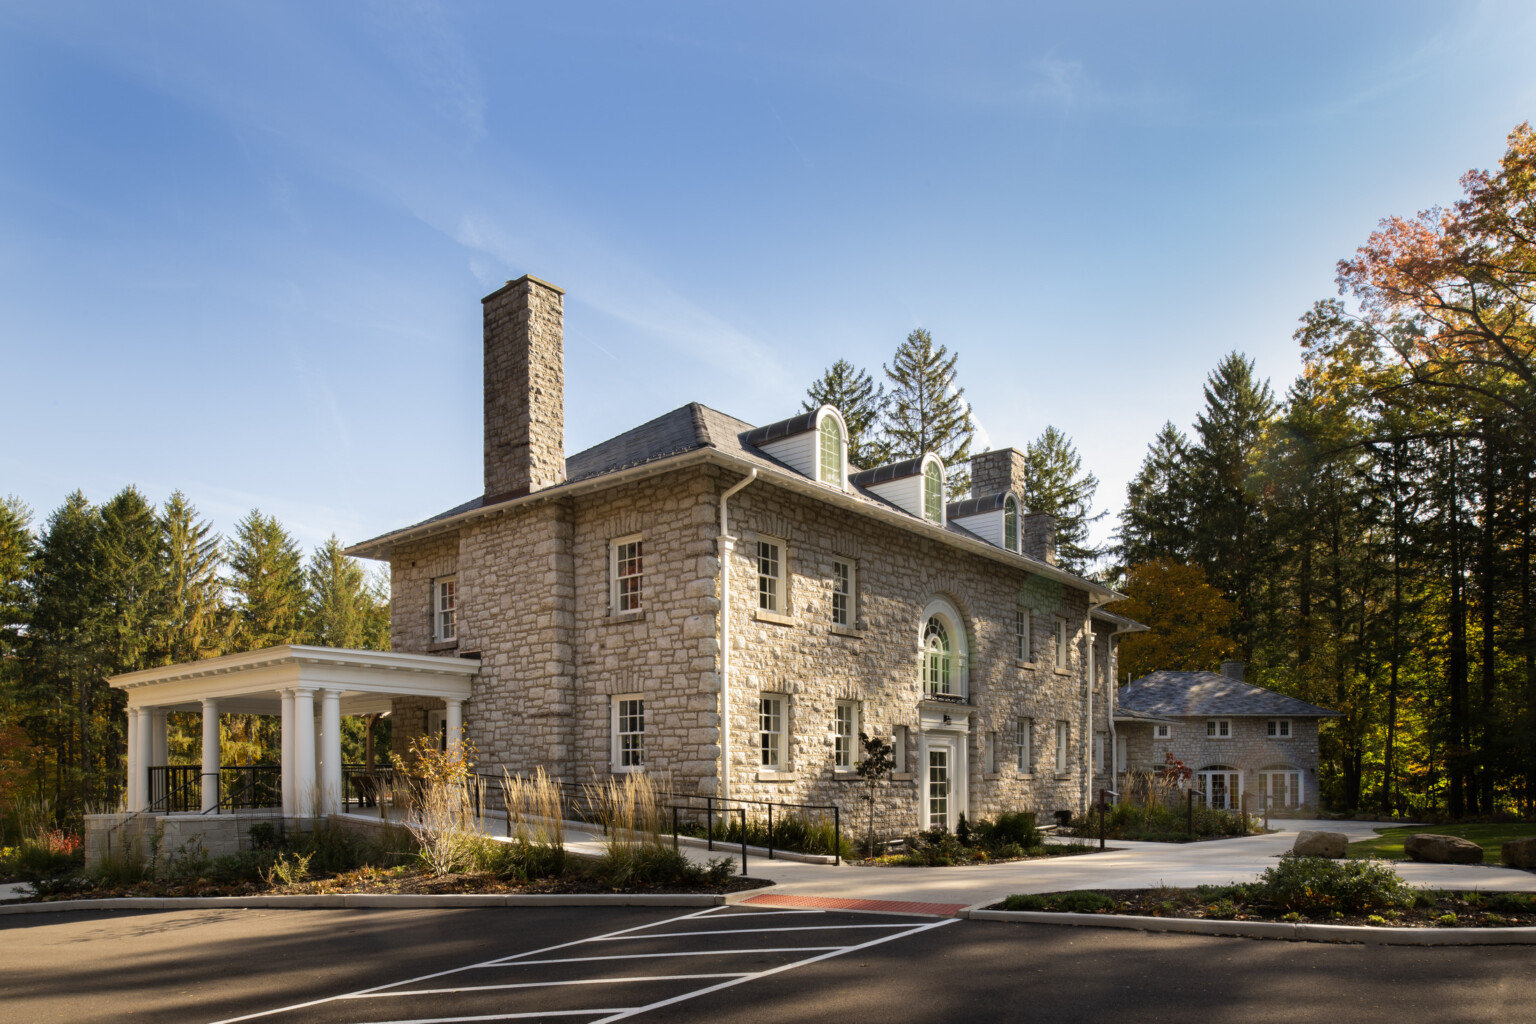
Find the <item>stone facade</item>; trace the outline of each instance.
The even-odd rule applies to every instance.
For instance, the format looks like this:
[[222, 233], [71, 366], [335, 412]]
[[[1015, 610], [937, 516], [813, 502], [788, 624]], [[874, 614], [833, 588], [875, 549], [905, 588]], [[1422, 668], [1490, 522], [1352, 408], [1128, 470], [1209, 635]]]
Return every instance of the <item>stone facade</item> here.
[[1169, 738], [1155, 739], [1155, 726], [1147, 722], [1119, 723], [1118, 728], [1125, 737], [1125, 764], [1129, 770], [1155, 770], [1164, 767], [1168, 753], [1195, 772], [1223, 765], [1240, 773], [1242, 792], [1253, 794], [1249, 799], [1249, 810], [1262, 811], [1260, 772], [1293, 770], [1301, 775], [1301, 807], [1316, 807], [1318, 802], [1318, 719], [1314, 717], [1289, 717], [1291, 737], [1275, 738], [1267, 736], [1267, 722], [1284, 716], [1256, 717], [1224, 716], [1230, 722], [1231, 738], [1207, 738], [1207, 722], [1217, 716], [1167, 717], [1169, 722]]
[[484, 462], [485, 494], [493, 498], [512, 497], [558, 484], [565, 480], [563, 405], [563, 291], [528, 275], [510, 283], [484, 299]]

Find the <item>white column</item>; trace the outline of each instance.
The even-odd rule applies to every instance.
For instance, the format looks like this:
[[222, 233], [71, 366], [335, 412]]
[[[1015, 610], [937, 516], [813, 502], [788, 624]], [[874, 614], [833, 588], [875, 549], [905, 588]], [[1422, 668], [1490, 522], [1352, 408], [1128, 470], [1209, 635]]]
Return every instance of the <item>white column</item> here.
[[459, 745], [462, 741], [462, 728], [463, 724], [462, 711], [462, 700], [448, 697], [445, 701], [446, 706], [445, 721], [449, 749]]
[[138, 755], [138, 766], [136, 774], [136, 785], [140, 809], [148, 808], [152, 800], [148, 782], [148, 768], [153, 762], [150, 756], [153, 750], [152, 713], [156, 709], [141, 707], [138, 713], [136, 750]]
[[298, 688], [293, 691], [294, 747], [294, 788], [296, 813], [301, 817], [312, 817], [315, 812], [316, 780], [315, 731], [312, 725], [314, 710], [312, 689]]
[[140, 791], [142, 784], [140, 780], [143, 773], [143, 759], [138, 749], [138, 721], [141, 709], [134, 707], [127, 707], [126, 753], [125, 808], [130, 812], [142, 809]]
[[201, 809], [206, 812], [218, 806], [221, 758], [218, 702], [216, 698], [203, 698], [202, 703], [202, 724]]
[[[153, 766], [166, 766], [168, 762], [168, 712], [162, 708], [151, 708], [150, 712], [151, 718], [151, 751], [148, 763]], [[153, 799], [157, 794], [151, 793], [149, 798]]]
[[321, 729], [323, 745], [323, 766], [321, 788], [322, 797], [321, 812], [325, 814], [339, 813], [341, 809], [341, 796], [342, 774], [339, 702], [340, 691], [330, 689], [322, 691]]
[[285, 818], [297, 816], [297, 808], [295, 796], [295, 751], [294, 692], [285, 688], [281, 693], [281, 790], [282, 812]]

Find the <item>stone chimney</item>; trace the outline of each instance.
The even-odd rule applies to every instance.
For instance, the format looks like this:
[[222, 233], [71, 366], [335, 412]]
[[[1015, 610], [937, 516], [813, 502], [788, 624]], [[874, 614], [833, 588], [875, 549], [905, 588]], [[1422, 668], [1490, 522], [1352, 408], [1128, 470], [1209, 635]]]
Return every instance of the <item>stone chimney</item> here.
[[1024, 495], [1025, 471], [1025, 454], [1013, 447], [985, 452], [974, 456], [970, 459], [972, 496], [979, 497], [1012, 491], [1022, 499]]
[[1221, 662], [1220, 674], [1224, 676], [1240, 682], [1245, 681], [1245, 662], [1238, 660], [1229, 660]]
[[565, 481], [563, 414], [563, 290], [526, 274], [483, 299], [484, 345], [484, 492], [487, 504], [557, 485]]
[[1023, 518], [1023, 528], [1022, 547], [1024, 555], [1052, 565], [1057, 565], [1057, 524], [1056, 517], [1050, 513], [1036, 512], [1027, 514]]

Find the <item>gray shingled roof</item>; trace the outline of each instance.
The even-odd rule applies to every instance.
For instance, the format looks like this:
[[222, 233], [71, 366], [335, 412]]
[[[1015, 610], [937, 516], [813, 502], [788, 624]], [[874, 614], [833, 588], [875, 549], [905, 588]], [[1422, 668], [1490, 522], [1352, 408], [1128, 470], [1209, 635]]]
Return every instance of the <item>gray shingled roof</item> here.
[[1114, 721], [1165, 723], [1171, 720], [1148, 712], [1125, 708], [1117, 705], [1113, 715]]
[[1130, 683], [1119, 691], [1116, 704], [1120, 709], [1164, 716], [1231, 716], [1338, 717], [1340, 713], [1214, 672], [1205, 671], [1195, 672], [1158, 670]]
[[968, 498], [957, 502], [948, 503], [946, 512], [949, 518], [962, 518], [1002, 509], [1008, 496], [1008, 491], [999, 493]]
[[861, 487], [884, 483], [917, 475], [922, 472], [923, 456], [853, 473], [850, 477], [849, 482]]

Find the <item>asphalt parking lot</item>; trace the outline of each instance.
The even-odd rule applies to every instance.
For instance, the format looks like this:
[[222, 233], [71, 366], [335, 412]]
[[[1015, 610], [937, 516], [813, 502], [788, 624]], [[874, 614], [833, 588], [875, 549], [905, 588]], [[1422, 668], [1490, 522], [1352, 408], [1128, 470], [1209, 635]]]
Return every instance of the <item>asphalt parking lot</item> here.
[[1529, 947], [1421, 948], [1323, 945], [816, 911], [518, 908], [502, 910], [219, 910], [148, 913], [79, 912], [0, 919], [0, 1019], [17, 1022], [172, 1021], [369, 1022], [495, 1020], [805, 1021], [812, 1020], [966, 1021], [987, 1019], [1180, 1021], [1395, 1022], [1410, 1013], [1452, 1021], [1527, 1021], [1536, 1002], [1536, 958]]

